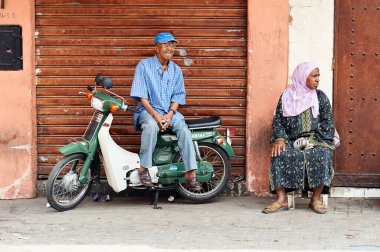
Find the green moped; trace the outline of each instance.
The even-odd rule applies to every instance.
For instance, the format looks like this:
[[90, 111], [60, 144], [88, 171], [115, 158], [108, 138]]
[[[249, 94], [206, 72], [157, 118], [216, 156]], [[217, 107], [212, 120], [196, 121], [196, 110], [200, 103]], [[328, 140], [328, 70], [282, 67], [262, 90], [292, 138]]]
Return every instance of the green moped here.
[[[126, 150], [117, 144], [112, 138], [109, 132], [113, 119], [113, 113], [120, 111], [137, 112], [129, 106], [124, 98], [110, 91], [113, 81], [109, 78], [105, 78], [99, 73], [95, 79], [95, 87], [88, 87], [86, 95], [95, 111], [89, 124], [84, 134], [79, 141], [73, 142], [58, 149], [64, 156], [54, 167], [49, 176], [47, 184], [47, 199], [49, 204], [58, 211], [66, 211], [74, 208], [88, 195], [94, 181], [99, 180], [101, 164], [103, 164], [108, 183], [115, 192], [120, 192], [129, 187], [137, 189], [145, 189], [140, 182], [137, 169], [141, 166], [138, 154]], [[198, 169], [196, 170], [197, 180], [202, 183], [202, 191], [193, 191], [184, 186], [184, 180], [185, 167], [178, 149], [176, 135], [171, 132], [164, 132], [159, 134], [155, 150], [153, 154], [153, 161], [154, 165], [149, 171], [154, 185], [151, 189], [155, 192], [153, 200], [154, 208], [157, 208], [158, 190], [174, 190], [181, 196], [192, 201], [203, 202], [211, 199], [221, 193], [228, 182], [231, 171], [230, 159], [234, 154], [231, 144], [231, 136], [235, 134], [236, 129], [226, 129], [226, 136], [220, 135], [217, 128], [221, 126], [221, 118], [215, 117], [196, 119], [186, 121], [192, 133], [193, 142], [197, 158]], [[103, 87], [103, 93], [97, 90]]]

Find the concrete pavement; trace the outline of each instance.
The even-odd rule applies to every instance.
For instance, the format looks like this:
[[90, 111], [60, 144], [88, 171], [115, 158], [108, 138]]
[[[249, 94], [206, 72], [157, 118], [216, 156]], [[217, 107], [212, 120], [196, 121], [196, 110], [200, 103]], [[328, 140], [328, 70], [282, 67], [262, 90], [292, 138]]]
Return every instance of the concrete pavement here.
[[308, 199], [296, 198], [296, 209], [274, 214], [263, 215], [260, 210], [274, 199], [248, 196], [246, 197], [219, 197], [208, 203], [196, 204], [186, 200], [177, 198], [171, 203], [162, 195], [158, 204], [164, 208], [160, 210], [153, 210], [149, 203], [150, 198], [143, 196], [133, 197], [114, 197], [110, 202], [98, 203], [87, 197], [74, 211], [58, 212], [51, 208], [46, 208], [46, 199], [42, 197], [34, 199], [0, 200], [0, 251], [104, 251], [246, 251], [303, 250], [314, 251], [318, 250], [341, 251], [380, 251], [380, 199], [350, 198], [329, 198], [329, 212], [324, 215], [318, 215], [307, 208]]

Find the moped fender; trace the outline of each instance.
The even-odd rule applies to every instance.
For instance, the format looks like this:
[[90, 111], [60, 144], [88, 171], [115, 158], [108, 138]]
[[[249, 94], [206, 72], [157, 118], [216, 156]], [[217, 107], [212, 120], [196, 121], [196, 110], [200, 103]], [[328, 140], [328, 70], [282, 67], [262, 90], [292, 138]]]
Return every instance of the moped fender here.
[[[231, 146], [222, 135], [220, 135], [216, 129], [212, 129], [214, 130], [193, 131], [192, 133], [192, 137], [193, 141], [213, 143], [221, 147], [226, 153], [229, 158], [235, 156], [235, 155]], [[223, 143], [221, 144], [217, 141], [214, 140], [219, 138], [223, 138]]]
[[74, 142], [66, 145], [60, 148], [59, 151], [60, 152], [65, 156], [76, 153], [83, 153], [87, 155], [90, 153], [89, 148], [89, 144], [83, 141], [78, 141], [80, 142]]
[[[226, 153], [229, 158], [234, 157], [235, 157], [235, 155], [231, 145], [226, 142], [228, 141], [224, 140], [223, 144], [221, 144], [217, 142], [212, 139], [205, 139], [197, 142], [199, 143], [203, 142], [210, 143], [217, 145], [223, 149]], [[219, 135], [219, 137], [223, 137], [221, 136]]]
[[227, 143], [226, 139], [223, 144], [218, 144], [217, 142], [217, 145], [221, 147], [227, 154], [228, 157], [230, 158], [235, 156], [234, 152], [231, 145]]
[[83, 184], [87, 184], [89, 180], [87, 176], [87, 172], [93, 160], [93, 157], [96, 151], [96, 148], [91, 151], [89, 150], [91, 149], [90, 144], [84, 141], [77, 141], [79, 142], [74, 142], [64, 146], [59, 149], [59, 150], [62, 154], [66, 156], [69, 155], [76, 153], [82, 153], [86, 155], [87, 157], [85, 163], [84, 163], [80, 174], [79, 181]]

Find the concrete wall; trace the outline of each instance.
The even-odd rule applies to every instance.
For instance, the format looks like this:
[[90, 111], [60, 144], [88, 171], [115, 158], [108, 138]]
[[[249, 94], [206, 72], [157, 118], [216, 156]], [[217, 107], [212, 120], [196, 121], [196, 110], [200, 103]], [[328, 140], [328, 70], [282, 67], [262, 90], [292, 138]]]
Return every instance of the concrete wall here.
[[273, 114], [281, 93], [287, 87], [288, 67], [288, 29], [289, 11], [288, 0], [248, 0], [248, 6], [247, 29], [248, 33], [247, 44], [247, 90], [246, 153], [246, 181], [248, 190], [258, 195], [264, 195], [268, 193], [269, 187], [268, 171], [270, 163], [270, 147], [269, 143]]
[[1, 116], [0, 141], [0, 199], [30, 198], [36, 196], [36, 121], [35, 116], [36, 112], [35, 99], [34, 74], [35, 69], [34, 34], [34, 1], [30, 0], [9, 0], [5, 2], [5, 9], [0, 9], [0, 25], [19, 25], [22, 27], [23, 51], [23, 70], [17, 71], [8, 71], [0, 70], [1, 89], [2, 93], [0, 112]]
[[280, 95], [291, 81], [291, 75], [295, 67], [303, 61], [312, 61], [319, 66], [321, 73], [320, 89], [324, 91], [332, 103], [333, 77], [332, 71], [334, 24], [334, 0], [272, 0], [268, 1], [248, 0], [248, 29], [247, 104], [247, 134], [246, 175], [247, 189], [258, 195], [267, 194], [269, 190], [268, 171], [270, 163], [269, 155], [270, 151], [269, 142], [273, 114]]
[[320, 89], [324, 91], [332, 103], [333, 81], [332, 63], [333, 55], [334, 17], [334, 0], [289, 0], [290, 17], [289, 28], [289, 83], [291, 83], [291, 76], [293, 71], [298, 64], [304, 61], [313, 61], [320, 69], [321, 76], [320, 85]]

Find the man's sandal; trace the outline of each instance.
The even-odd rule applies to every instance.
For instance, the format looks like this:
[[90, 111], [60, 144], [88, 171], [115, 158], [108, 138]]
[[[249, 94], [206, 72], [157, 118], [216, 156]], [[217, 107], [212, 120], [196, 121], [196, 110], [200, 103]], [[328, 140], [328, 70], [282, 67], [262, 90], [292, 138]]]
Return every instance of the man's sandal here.
[[185, 181], [184, 186], [188, 189], [192, 191], [200, 191], [202, 190], [202, 186], [200, 182], [197, 181], [195, 177], [192, 178]]
[[146, 171], [142, 173], [138, 172], [138, 175], [140, 180], [143, 185], [143, 186], [147, 187], [151, 187], [153, 186], [149, 172], [150, 171]]
[[316, 213], [321, 214], [325, 214], [327, 212], [327, 208], [324, 206], [322, 202], [318, 200], [315, 200], [309, 203], [309, 208], [311, 209]]
[[262, 213], [268, 214], [270, 213], [274, 213], [282, 211], [285, 211], [289, 210], [289, 209], [287, 205], [285, 206], [281, 205], [281, 203], [280, 203], [276, 201], [277, 202], [274, 202], [266, 207], [262, 210]]

